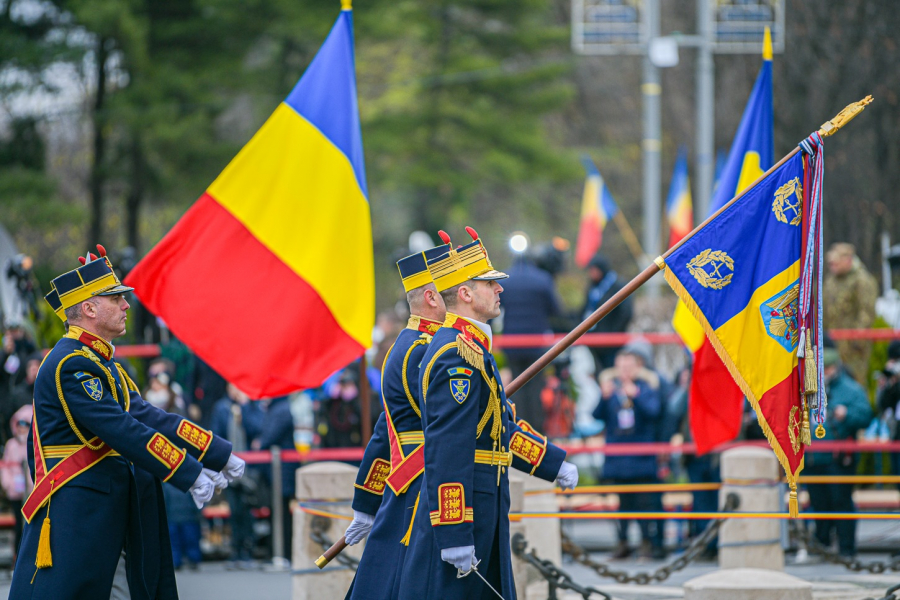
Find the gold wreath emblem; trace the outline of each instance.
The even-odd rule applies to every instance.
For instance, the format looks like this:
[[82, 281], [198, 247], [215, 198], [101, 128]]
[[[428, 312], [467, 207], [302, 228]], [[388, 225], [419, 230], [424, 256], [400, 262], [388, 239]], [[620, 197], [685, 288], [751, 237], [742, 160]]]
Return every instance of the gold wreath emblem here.
[[[773, 203], [773, 211], [778, 221], [794, 226], [800, 225], [802, 218], [802, 186], [800, 183], [799, 177], [795, 177], [776, 190]], [[792, 211], [793, 215], [790, 221], [788, 219], [787, 211]], [[796, 201], [792, 203], [792, 196], [796, 196]]]
[[792, 448], [795, 454], [799, 453], [800, 449], [800, 432], [801, 426], [797, 415], [799, 408], [795, 406], [793, 406], [789, 414], [789, 419], [788, 432]]
[[[721, 289], [731, 283], [734, 270], [734, 260], [723, 251], [706, 249], [691, 260], [686, 266], [691, 274], [703, 287], [713, 289]], [[720, 271], [724, 267], [732, 272], [725, 274]], [[711, 264], [712, 268], [709, 272], [704, 267]]]

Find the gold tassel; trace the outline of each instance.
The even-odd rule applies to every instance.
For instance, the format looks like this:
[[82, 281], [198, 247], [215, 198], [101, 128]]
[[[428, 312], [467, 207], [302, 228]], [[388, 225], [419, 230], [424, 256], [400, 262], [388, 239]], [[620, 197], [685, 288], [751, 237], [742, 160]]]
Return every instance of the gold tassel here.
[[818, 373], [814, 353], [811, 342], [811, 333], [807, 330], [805, 351], [804, 356], [804, 391], [806, 395], [811, 395], [818, 392]]
[[457, 346], [458, 354], [468, 363], [480, 371], [484, 371], [484, 359], [483, 355], [468, 345], [468, 344], [461, 335], [457, 335]]
[[410, 522], [409, 527], [404, 537], [402, 538], [400, 543], [405, 546], [408, 546], [410, 541], [411, 535], [419, 501], [420, 494], [417, 494], [416, 500], [414, 505], [412, 517]]
[[801, 443], [807, 446], [811, 445], [811, 437], [809, 417], [809, 410], [805, 398], [802, 402], [803, 410], [803, 414], [801, 430]]
[[51, 480], [50, 489], [50, 494], [48, 499], [47, 512], [44, 520], [42, 524], [37, 551], [35, 564], [37, 569], [53, 567], [51, 548], [50, 550], [50, 535], [51, 523], [49, 515], [50, 507], [55, 480]]
[[792, 482], [790, 483], [789, 506], [789, 516], [792, 518], [799, 518], [799, 506], [797, 490], [796, 483]]

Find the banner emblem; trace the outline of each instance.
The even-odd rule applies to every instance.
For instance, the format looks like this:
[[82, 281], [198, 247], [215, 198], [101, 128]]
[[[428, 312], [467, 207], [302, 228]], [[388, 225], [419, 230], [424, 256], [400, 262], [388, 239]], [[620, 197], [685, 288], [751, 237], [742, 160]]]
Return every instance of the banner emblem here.
[[734, 273], [734, 261], [728, 254], [720, 250], [706, 249], [695, 257], [686, 265], [690, 273], [703, 287], [716, 290], [721, 289], [730, 284]]
[[[795, 177], [777, 189], [774, 195], [773, 211], [778, 221], [794, 226], [800, 225], [802, 218], [802, 187], [800, 183], [799, 177]], [[790, 222], [787, 218], [791, 212], [792, 216]], [[793, 198], [794, 202], [790, 202]]]
[[768, 300], [759, 308], [768, 334], [786, 350], [791, 353], [796, 349], [799, 339], [798, 311], [799, 305], [799, 282], [792, 284], [787, 288]]

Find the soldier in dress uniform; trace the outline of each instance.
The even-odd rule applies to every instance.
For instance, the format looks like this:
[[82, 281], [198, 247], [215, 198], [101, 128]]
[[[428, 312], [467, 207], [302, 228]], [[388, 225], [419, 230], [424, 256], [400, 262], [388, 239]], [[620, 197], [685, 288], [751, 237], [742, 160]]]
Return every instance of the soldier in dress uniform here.
[[371, 531], [353, 583], [347, 595], [347, 599], [385, 600], [397, 597], [399, 586], [399, 571], [408, 543], [413, 514], [419, 491], [424, 460], [419, 384], [420, 363], [433, 334], [440, 328], [446, 313], [442, 297], [437, 291], [427, 268], [427, 260], [446, 253], [450, 246], [444, 245], [403, 258], [397, 264], [407, 297], [411, 315], [407, 325], [387, 354], [382, 371], [382, 393], [385, 410], [378, 420], [357, 476], [352, 505], [355, 516], [344, 537], [348, 544], [355, 545]]
[[[487, 321], [500, 315], [500, 283], [506, 274], [494, 270], [483, 245], [474, 229], [466, 228], [473, 241], [427, 262], [437, 290], [441, 293], [448, 311], [443, 325], [435, 334], [422, 359], [420, 376], [421, 402], [424, 431], [424, 477], [414, 519], [409, 549], [404, 560], [399, 598], [413, 600], [432, 598], [465, 600], [495, 598], [497, 593], [507, 600], [516, 598], [511, 561], [508, 514], [510, 505], [507, 468], [511, 466], [551, 482], [555, 480], [563, 487], [575, 487], [578, 477], [575, 466], [564, 461], [565, 452], [523, 423], [516, 423], [513, 404], [507, 399], [500, 382], [499, 370], [491, 352], [492, 333]], [[474, 566], [494, 589], [471, 573]]]
[[35, 383], [33, 423], [29, 440], [35, 486], [22, 508], [26, 523], [10, 591], [10, 599], [109, 599], [115, 573], [124, 550], [130, 599], [178, 599], [160, 481], [166, 481], [191, 494], [198, 506], [210, 500], [216, 487], [243, 475], [244, 462], [231, 454], [231, 444], [179, 416], [161, 411], [143, 400], [135, 384], [115, 360], [112, 340], [124, 334], [128, 304], [123, 294], [132, 290], [120, 283], [102, 246], [98, 246], [99, 257], [89, 253], [78, 268], [54, 279], [47, 301], [68, 326], [68, 331], [44, 359]]

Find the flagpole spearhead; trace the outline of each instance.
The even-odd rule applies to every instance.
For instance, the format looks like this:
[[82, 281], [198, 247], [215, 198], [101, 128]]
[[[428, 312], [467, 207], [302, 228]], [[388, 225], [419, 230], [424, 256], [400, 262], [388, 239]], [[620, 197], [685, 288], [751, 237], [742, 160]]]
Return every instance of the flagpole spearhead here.
[[352, 10], [352, 0], [341, 0], [341, 7], [343, 11], [348, 11]]
[[762, 56], [763, 60], [768, 61], [772, 61], [773, 57], [773, 49], [772, 42], [771, 31], [769, 27], [765, 27], [764, 32], [764, 38]]
[[824, 137], [832, 135], [854, 118], [868, 105], [873, 101], [873, 97], [869, 95], [859, 101], [852, 103], [847, 106], [834, 117], [821, 126], [818, 133]]

